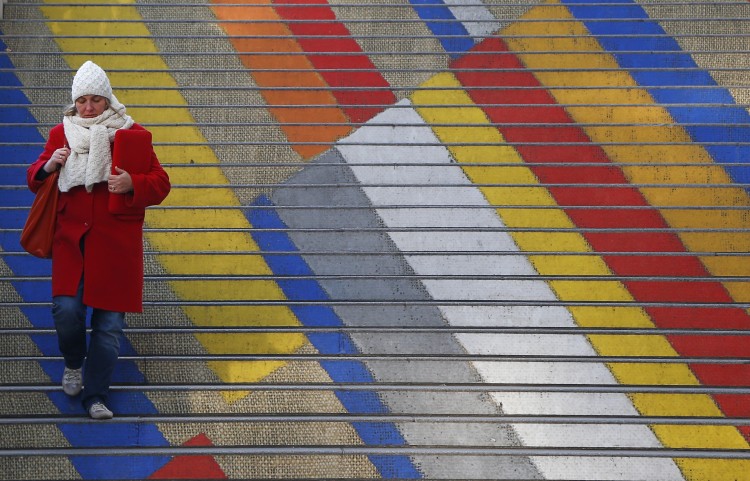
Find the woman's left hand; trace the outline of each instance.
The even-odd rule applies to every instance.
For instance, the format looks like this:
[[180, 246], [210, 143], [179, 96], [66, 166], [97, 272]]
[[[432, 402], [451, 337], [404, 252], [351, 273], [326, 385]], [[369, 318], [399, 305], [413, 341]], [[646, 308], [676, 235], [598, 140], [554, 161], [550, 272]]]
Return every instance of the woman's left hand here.
[[129, 173], [119, 167], [115, 167], [117, 174], [110, 174], [108, 181], [108, 188], [111, 193], [124, 194], [133, 190], [133, 184], [132, 179]]

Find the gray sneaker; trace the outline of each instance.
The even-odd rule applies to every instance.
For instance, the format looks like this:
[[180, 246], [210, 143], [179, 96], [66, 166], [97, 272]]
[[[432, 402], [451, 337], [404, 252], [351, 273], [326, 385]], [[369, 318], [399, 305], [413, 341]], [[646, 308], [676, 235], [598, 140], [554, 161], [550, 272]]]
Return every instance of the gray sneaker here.
[[94, 402], [89, 408], [89, 416], [93, 419], [100, 420], [113, 419], [113, 412], [108, 409], [103, 403], [99, 402]]
[[77, 396], [81, 391], [83, 386], [82, 381], [82, 369], [72, 369], [65, 367], [62, 379], [62, 383], [63, 391], [69, 396]]

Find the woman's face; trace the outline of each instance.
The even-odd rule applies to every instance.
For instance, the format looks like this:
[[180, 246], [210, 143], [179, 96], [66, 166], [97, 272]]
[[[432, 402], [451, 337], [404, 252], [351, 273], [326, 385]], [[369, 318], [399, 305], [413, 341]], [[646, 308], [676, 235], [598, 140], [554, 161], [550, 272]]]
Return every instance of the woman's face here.
[[93, 118], [102, 114], [107, 107], [107, 99], [104, 97], [96, 95], [85, 95], [76, 99], [75, 104], [78, 115], [83, 118]]

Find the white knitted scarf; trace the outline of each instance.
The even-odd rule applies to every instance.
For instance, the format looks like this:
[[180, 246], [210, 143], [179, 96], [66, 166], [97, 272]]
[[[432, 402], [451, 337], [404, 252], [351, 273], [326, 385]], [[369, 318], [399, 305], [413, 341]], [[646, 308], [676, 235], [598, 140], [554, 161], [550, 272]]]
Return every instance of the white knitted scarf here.
[[135, 121], [126, 113], [126, 108], [113, 96], [110, 107], [100, 115], [94, 118], [83, 118], [77, 115], [64, 117], [63, 122], [65, 135], [69, 145], [71, 152], [64, 166], [60, 171], [58, 185], [61, 192], [66, 192], [76, 186], [84, 185], [88, 193], [92, 191], [94, 184], [107, 180], [111, 170], [112, 159], [111, 155], [110, 144], [114, 139], [115, 132], [119, 129], [129, 129]]

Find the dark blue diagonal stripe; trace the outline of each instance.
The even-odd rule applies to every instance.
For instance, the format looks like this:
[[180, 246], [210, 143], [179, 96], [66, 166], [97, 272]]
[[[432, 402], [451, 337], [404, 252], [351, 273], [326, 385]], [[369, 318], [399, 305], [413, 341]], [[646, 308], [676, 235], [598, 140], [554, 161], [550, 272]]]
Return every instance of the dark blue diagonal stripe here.
[[445, 51], [451, 54], [456, 55], [464, 53], [474, 46], [474, 41], [462, 23], [456, 19], [450, 9], [440, 0], [409, 0], [416, 12], [433, 34], [437, 36]]
[[[628, 70], [637, 83], [647, 89], [653, 98], [664, 106], [677, 123], [700, 123], [717, 125], [702, 126], [684, 125], [685, 129], [694, 141], [701, 143], [707, 142], [734, 143], [734, 145], [705, 145], [706, 149], [718, 164], [750, 163], [750, 146], [746, 144], [750, 138], [750, 115], [744, 108], [737, 106], [728, 89], [720, 88], [708, 72], [701, 70], [690, 55], [682, 50], [677, 42], [667, 34], [657, 22], [651, 21], [646, 11], [631, 0], [617, 0], [618, 5], [604, 6], [597, 0], [562, 0], [575, 18], [580, 19], [605, 49], [614, 56], [622, 68]], [[750, 183], [750, 170], [747, 166], [725, 165], [726, 170], [736, 183]], [[641, 71], [637, 70], [649, 67], [662, 70]]]

